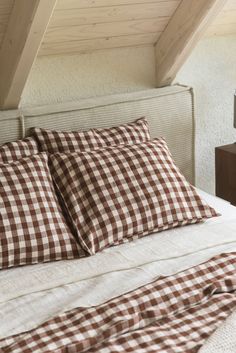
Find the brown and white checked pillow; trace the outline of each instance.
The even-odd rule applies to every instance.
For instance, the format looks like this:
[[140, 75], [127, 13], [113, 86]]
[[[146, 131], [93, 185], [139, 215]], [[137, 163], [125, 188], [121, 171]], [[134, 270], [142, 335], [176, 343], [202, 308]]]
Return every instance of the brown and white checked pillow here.
[[216, 212], [204, 202], [200, 198], [193, 187], [188, 183], [175, 164], [164, 139], [156, 139], [151, 141], [133, 145], [110, 147], [104, 149], [68, 154], [56, 154], [50, 156], [52, 172], [53, 177], [63, 198], [74, 224], [82, 247], [91, 254], [95, 253], [109, 246], [175, 227], [199, 222], [207, 218], [217, 216]]
[[83, 255], [84, 251], [77, 245], [65, 220], [56, 197], [51, 176], [49, 171], [47, 154], [43, 153], [30, 157], [22, 159], [11, 164], [0, 164], [0, 268], [2, 269], [21, 265], [32, 264], [57, 260], [74, 258]]
[[132, 144], [150, 140], [149, 126], [146, 118], [141, 118], [133, 122], [121, 125], [116, 127], [100, 129], [91, 129], [87, 131], [66, 132], [62, 131], [50, 130], [38, 128], [33, 128], [32, 133], [38, 141], [41, 150], [51, 153], [62, 152], [62, 153], [73, 152], [80, 150], [96, 149], [105, 147], [110, 145], [123, 144]]
[[32, 137], [30, 137], [12, 142], [6, 143], [0, 146], [0, 163], [10, 163], [19, 159], [39, 153], [38, 145], [36, 140]]

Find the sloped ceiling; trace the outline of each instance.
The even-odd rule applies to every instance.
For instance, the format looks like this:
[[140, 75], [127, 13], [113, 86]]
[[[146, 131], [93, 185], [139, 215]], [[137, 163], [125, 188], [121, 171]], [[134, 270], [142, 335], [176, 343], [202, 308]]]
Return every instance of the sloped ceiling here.
[[[52, 16], [38, 55], [45, 55], [79, 53], [101, 49], [107, 49], [119, 47], [136, 46], [155, 44], [182, 0], [58, 0], [56, 7]], [[217, 17], [206, 33], [207, 36], [218, 35], [226, 35], [236, 33], [236, 0], [228, 0], [224, 8]], [[13, 7], [14, 0], [0, 0], [0, 45], [2, 41], [7, 28], [8, 21]]]
[[35, 58], [39, 55], [56, 55], [88, 52], [105, 49], [150, 45], [155, 45], [158, 71], [157, 86], [169, 85], [173, 80], [174, 76], [202, 35], [223, 35], [236, 33], [236, 0], [0, 0], [0, 77], [4, 79], [0, 80], [0, 109], [17, 107], [24, 86]]
[[136, 46], [150, 44], [154, 44], [158, 39], [173, 14], [180, 3], [180, 0], [157, 1], [147, 0], [59, 0], [50, 22], [48, 29], [41, 48], [40, 55], [46, 55], [64, 53], [91, 51], [99, 49], [130, 46]]
[[[155, 44], [182, 0], [58, 0], [57, 5], [53, 14], [39, 54], [44, 55], [92, 51], [100, 49], [131, 46], [137, 46], [151, 44]], [[229, 0], [224, 9], [218, 16], [214, 23], [209, 29], [207, 35], [220, 35], [236, 33], [236, 0]]]

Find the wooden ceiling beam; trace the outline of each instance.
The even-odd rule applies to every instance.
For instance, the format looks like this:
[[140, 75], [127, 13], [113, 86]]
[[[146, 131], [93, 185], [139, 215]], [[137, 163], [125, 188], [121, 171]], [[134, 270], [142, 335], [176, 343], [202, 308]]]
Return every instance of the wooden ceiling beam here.
[[163, 87], [171, 84], [175, 78], [178, 72], [202, 36], [221, 10], [227, 1], [228, 0], [182, 0], [180, 4], [158, 41], [155, 47], [156, 53], [157, 79], [157, 87]]
[[15, 0], [13, 8], [6, 33], [4, 37], [2, 45], [0, 49], [0, 109], [13, 109], [18, 107], [22, 93], [31, 69], [39, 49], [57, 0]]

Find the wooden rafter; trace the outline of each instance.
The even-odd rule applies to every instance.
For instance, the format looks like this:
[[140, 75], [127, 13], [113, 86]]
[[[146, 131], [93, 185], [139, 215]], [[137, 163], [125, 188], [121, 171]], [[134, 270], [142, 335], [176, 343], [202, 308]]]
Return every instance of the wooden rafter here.
[[169, 22], [166, 28], [160, 37], [156, 45], [157, 84], [157, 87], [163, 87], [171, 84], [176, 76], [177, 73], [184, 63], [208, 27], [212, 22], [228, 0], [182, 0], [174, 15]]
[[0, 109], [10, 109], [17, 108], [19, 104], [22, 92], [34, 61], [36, 57], [42, 40], [57, 0], [15, 0], [15, 1], [6, 32], [0, 51]]

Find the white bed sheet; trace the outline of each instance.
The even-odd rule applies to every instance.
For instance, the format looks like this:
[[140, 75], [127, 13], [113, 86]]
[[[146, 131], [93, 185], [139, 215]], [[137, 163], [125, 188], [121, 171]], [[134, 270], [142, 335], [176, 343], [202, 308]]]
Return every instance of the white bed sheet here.
[[128, 243], [108, 249], [97, 255], [83, 259], [42, 264], [0, 271], [0, 338], [34, 328], [44, 321], [66, 310], [80, 306], [87, 306], [96, 305], [151, 281], [162, 275], [171, 275], [207, 260], [213, 256], [225, 252], [236, 252], [236, 208], [222, 200], [198, 190], [202, 197], [223, 216], [208, 221], [202, 224], [193, 225], [159, 233]]

